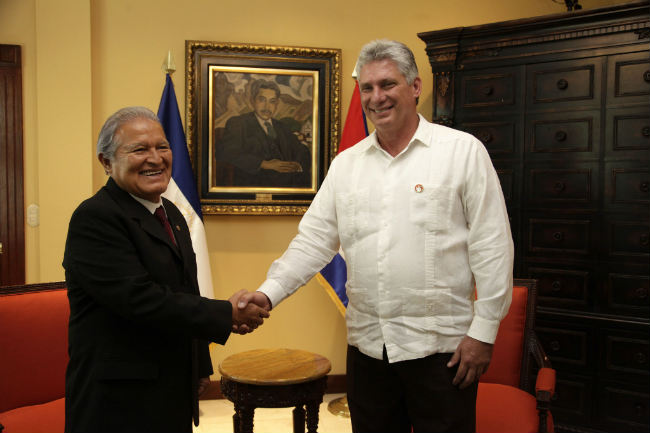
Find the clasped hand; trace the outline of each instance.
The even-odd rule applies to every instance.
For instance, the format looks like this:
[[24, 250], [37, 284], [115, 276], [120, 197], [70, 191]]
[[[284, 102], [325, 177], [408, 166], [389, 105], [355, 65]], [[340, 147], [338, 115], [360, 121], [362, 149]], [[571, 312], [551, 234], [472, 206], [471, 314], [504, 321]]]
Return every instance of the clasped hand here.
[[[232, 306], [232, 331], [239, 334], [245, 334], [251, 332], [263, 323], [263, 319], [270, 317], [270, 304], [265, 295], [258, 292], [250, 293], [243, 289], [230, 296], [229, 301]], [[267, 300], [261, 306], [257, 296], [253, 293], [259, 293], [257, 294]]]

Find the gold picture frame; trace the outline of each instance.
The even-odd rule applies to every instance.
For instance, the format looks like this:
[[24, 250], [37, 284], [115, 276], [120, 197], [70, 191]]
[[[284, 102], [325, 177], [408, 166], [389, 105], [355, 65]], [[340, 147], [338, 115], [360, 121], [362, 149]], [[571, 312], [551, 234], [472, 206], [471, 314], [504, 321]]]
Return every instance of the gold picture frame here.
[[258, 215], [300, 215], [305, 212], [319, 188], [336, 153], [340, 136], [340, 70], [341, 49], [276, 46], [198, 41], [186, 41], [186, 126], [189, 150], [195, 170], [203, 214]]

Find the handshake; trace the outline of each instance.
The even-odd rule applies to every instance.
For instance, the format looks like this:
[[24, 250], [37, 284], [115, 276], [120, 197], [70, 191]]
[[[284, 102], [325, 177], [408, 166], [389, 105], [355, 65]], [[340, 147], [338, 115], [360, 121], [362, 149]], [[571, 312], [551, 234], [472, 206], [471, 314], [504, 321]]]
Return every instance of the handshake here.
[[267, 296], [261, 292], [251, 292], [243, 289], [230, 296], [229, 301], [232, 305], [232, 331], [241, 335], [251, 332], [263, 323], [263, 319], [270, 317], [269, 311], [271, 310], [272, 306]]

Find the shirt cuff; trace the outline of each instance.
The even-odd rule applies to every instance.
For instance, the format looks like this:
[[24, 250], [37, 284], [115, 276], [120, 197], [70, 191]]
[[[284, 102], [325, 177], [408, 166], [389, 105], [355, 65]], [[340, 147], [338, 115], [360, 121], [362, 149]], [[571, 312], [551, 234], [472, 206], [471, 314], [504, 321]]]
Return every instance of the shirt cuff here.
[[258, 289], [258, 290], [266, 295], [269, 299], [273, 308], [277, 307], [277, 305], [287, 297], [289, 296], [278, 282], [274, 280], [266, 279]]
[[474, 315], [473, 320], [467, 333], [468, 336], [477, 340], [490, 344], [494, 344], [499, 327], [500, 321], [496, 320], [489, 320], [476, 315]]

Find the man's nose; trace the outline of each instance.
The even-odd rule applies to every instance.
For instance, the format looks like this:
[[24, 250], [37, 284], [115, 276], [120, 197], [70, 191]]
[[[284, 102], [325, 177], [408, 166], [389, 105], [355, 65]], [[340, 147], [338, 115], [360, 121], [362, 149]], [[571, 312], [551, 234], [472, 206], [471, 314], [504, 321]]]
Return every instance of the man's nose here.
[[372, 101], [376, 102], [377, 101], [382, 101], [385, 97], [385, 93], [381, 87], [377, 87], [372, 90], [371, 97]]
[[157, 149], [156, 148], [152, 148], [148, 153], [148, 155], [147, 160], [152, 163], [159, 163], [163, 160], [161, 152]]

